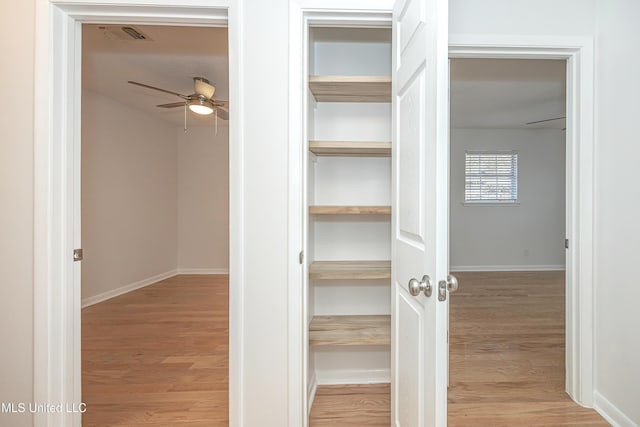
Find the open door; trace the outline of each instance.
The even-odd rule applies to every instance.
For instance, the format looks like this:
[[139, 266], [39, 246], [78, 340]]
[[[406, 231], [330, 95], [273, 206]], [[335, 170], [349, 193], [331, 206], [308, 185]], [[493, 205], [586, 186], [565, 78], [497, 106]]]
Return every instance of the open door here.
[[455, 279], [447, 280], [448, 270], [448, 31], [447, 0], [397, 0], [393, 12], [393, 121], [392, 272], [392, 425], [398, 427], [446, 427], [447, 413], [448, 343], [448, 293]]

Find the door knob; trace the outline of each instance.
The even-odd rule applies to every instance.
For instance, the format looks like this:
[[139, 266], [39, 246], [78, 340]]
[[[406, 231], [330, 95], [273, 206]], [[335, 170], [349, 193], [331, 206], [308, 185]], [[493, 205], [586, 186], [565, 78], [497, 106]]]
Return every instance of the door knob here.
[[438, 301], [445, 301], [446, 299], [447, 291], [451, 292], [455, 292], [458, 288], [458, 281], [455, 276], [451, 274], [447, 276], [446, 280], [439, 281], [438, 286]]
[[448, 275], [446, 280], [447, 288], [449, 292], [453, 292], [457, 291], [459, 284], [458, 286], [458, 281], [456, 277], [455, 276], [450, 274], [451, 275]]
[[418, 296], [422, 292], [424, 292], [425, 296], [430, 297], [432, 293], [432, 287], [429, 275], [424, 275], [421, 282], [416, 279], [417, 278], [412, 278], [409, 282], [408, 287], [409, 291], [412, 296]]

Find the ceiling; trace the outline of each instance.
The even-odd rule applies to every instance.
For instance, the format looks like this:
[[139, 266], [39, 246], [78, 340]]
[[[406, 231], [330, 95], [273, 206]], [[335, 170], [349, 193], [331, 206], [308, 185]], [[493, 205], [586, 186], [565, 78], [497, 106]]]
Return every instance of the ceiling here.
[[[88, 89], [167, 121], [182, 126], [184, 121], [184, 112], [182, 108], [167, 109], [155, 107], [159, 104], [181, 101], [176, 96], [128, 84], [128, 79], [187, 95], [194, 92], [192, 77], [206, 77], [216, 88], [215, 99], [229, 100], [228, 45], [226, 28], [130, 25], [146, 36], [148, 40], [118, 39], [121, 32], [118, 25], [83, 24], [82, 81], [83, 89]], [[202, 116], [188, 112], [188, 125], [201, 125], [213, 122], [214, 115]], [[111, 32], [117, 30], [116, 35]]]
[[[168, 109], [156, 108], [157, 104], [180, 101], [179, 97], [127, 84], [128, 79], [185, 94], [193, 93], [193, 76], [207, 77], [216, 87], [216, 99], [229, 100], [228, 44], [226, 28], [135, 25], [135, 29], [147, 36], [148, 40], [121, 40], [112, 34], [113, 29], [119, 30], [119, 26], [91, 24], [84, 24], [83, 29], [83, 88], [99, 93], [177, 125], [183, 126], [184, 114], [182, 108]], [[565, 119], [530, 125], [526, 122], [565, 116], [565, 62], [560, 60], [487, 59], [451, 59], [451, 125], [455, 128], [492, 128], [521, 129], [548, 128], [561, 129], [565, 127]], [[200, 116], [189, 112], [188, 121], [191, 126], [213, 122], [213, 116]]]
[[526, 129], [544, 128], [561, 129], [565, 127], [566, 120], [559, 120], [530, 125], [525, 124], [529, 122], [565, 116], [566, 106], [566, 78], [565, 61], [559, 60], [499, 59], [452, 59], [450, 67], [451, 77], [450, 89], [451, 123], [452, 128], [481, 128]]

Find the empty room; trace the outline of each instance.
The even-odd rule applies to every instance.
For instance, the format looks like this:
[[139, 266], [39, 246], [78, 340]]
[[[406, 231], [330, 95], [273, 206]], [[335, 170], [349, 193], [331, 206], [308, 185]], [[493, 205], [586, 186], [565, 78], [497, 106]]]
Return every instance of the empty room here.
[[566, 213], [566, 60], [456, 58], [451, 60], [450, 212], [449, 236], [450, 246], [450, 269], [458, 279], [459, 289], [450, 300], [450, 321], [449, 426], [520, 425], [534, 423], [553, 425], [572, 424], [579, 420], [590, 425], [608, 425], [598, 414], [580, 407], [565, 394], [566, 249], [570, 243], [565, 237], [566, 224], [572, 224]]
[[225, 425], [228, 421], [228, 196], [228, 64], [226, 28], [125, 25], [83, 25], [83, 35], [81, 212], [82, 216], [82, 395], [87, 409], [83, 416], [83, 426], [141, 425], [171, 425], [185, 418], [209, 425]]

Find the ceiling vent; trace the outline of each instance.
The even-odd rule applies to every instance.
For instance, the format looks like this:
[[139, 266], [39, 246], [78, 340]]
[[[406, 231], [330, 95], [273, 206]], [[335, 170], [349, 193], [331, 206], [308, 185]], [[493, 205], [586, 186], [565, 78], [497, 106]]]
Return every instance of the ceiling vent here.
[[150, 37], [143, 33], [139, 30], [132, 26], [99, 26], [98, 29], [103, 32], [104, 36], [109, 40], [132, 41], [148, 41], [152, 40]]

